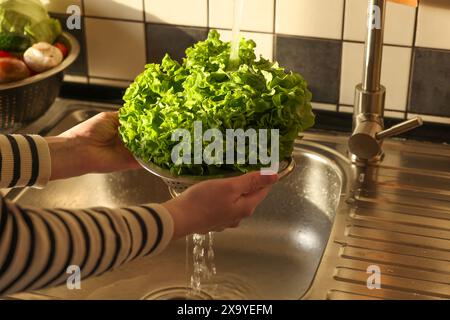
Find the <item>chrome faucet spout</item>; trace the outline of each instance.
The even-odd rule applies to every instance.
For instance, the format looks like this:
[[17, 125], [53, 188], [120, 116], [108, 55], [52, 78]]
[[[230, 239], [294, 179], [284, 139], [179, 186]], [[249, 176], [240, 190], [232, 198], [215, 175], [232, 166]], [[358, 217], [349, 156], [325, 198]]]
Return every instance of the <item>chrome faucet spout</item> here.
[[384, 33], [386, 6], [386, 0], [370, 0], [367, 15], [368, 15], [367, 24], [367, 29], [365, 50], [364, 59], [364, 68], [362, 88], [365, 91], [375, 92], [380, 90], [381, 69], [382, 63], [382, 57]]
[[384, 86], [380, 84], [381, 74], [384, 31], [387, 0], [369, 0], [366, 42], [365, 40], [364, 69], [362, 83], [356, 86], [353, 120], [353, 132], [349, 140], [349, 150], [356, 160], [375, 162], [381, 160], [382, 150], [382, 141], [384, 138], [410, 130], [418, 126], [422, 125], [422, 120], [418, 118], [403, 122], [390, 129], [385, 130], [383, 121], [385, 104], [386, 90]]

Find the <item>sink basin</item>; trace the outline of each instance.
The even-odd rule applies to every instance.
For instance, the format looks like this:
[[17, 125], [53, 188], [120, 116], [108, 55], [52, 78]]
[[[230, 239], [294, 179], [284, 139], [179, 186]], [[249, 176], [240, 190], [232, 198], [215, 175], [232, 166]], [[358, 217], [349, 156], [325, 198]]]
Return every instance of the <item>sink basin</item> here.
[[[329, 239], [337, 208], [343, 196], [345, 180], [344, 172], [335, 161], [331, 160], [327, 148], [298, 140], [294, 154], [297, 166], [294, 172], [275, 186], [269, 196], [257, 209], [252, 217], [242, 222], [239, 228], [214, 234], [214, 246], [217, 274], [203, 284], [197, 298], [232, 299], [299, 299], [305, 294], [312, 282]], [[192, 241], [187, 238], [173, 242], [164, 252], [157, 256], [138, 260], [96, 278], [82, 280], [81, 290], [69, 290], [65, 286], [44, 290], [36, 293], [45, 297], [69, 299], [165, 299], [186, 298], [186, 288], [192, 273]], [[167, 187], [160, 179], [142, 169], [111, 174], [92, 174], [66, 180], [52, 182], [43, 190], [31, 189], [15, 190], [7, 196], [22, 205], [32, 206], [76, 208], [94, 206], [113, 207], [165, 201], [170, 197]], [[106, 108], [98, 106], [94, 108], [80, 105], [72, 106], [46, 133], [56, 134]]]

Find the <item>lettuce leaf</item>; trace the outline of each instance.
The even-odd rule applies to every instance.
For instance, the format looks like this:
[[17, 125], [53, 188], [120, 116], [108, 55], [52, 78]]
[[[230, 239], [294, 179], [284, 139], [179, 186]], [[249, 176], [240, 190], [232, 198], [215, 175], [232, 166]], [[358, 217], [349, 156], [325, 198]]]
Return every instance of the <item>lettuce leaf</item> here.
[[41, 41], [53, 44], [56, 39], [62, 32], [61, 25], [59, 21], [49, 16], [45, 7], [39, 0], [0, 0], [0, 38], [11, 34], [18, 35], [25, 37], [32, 43], [41, 42]]
[[180, 128], [186, 129], [193, 133], [194, 121], [202, 121], [204, 131], [214, 127], [225, 133], [225, 129], [279, 129], [280, 137], [280, 160], [289, 157], [293, 150], [294, 141], [300, 132], [314, 125], [314, 115], [311, 108], [311, 93], [304, 78], [299, 73], [287, 72], [280, 66], [261, 57], [257, 61], [254, 51], [256, 44], [251, 40], [241, 39], [239, 53], [239, 65], [236, 69], [228, 70], [231, 43], [221, 41], [218, 31], [212, 30], [205, 41], [201, 41], [186, 50], [186, 56], [181, 64], [166, 55], [160, 64], [148, 64], [126, 91], [124, 97], [124, 104], [119, 113], [120, 126], [119, 131], [120, 136], [127, 148], [136, 156], [146, 161], [150, 161], [163, 168], [170, 169], [174, 175], [207, 175], [227, 171], [238, 171], [245, 172], [259, 168], [261, 164], [227, 165], [187, 164], [175, 165], [171, 159], [172, 148], [178, 143], [171, 140], [172, 132]]

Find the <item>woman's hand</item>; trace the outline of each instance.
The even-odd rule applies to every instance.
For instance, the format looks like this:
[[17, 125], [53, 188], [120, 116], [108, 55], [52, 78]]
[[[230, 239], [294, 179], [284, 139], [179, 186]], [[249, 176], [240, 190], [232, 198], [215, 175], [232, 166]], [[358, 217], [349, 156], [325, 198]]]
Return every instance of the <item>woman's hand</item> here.
[[[266, 197], [272, 186], [278, 179], [277, 175], [262, 175], [258, 172], [253, 172], [245, 175], [224, 179], [206, 181], [193, 186], [184, 192], [178, 197], [163, 204], [168, 210], [174, 219], [174, 239], [193, 233], [205, 233], [211, 231], [218, 231], [231, 227], [237, 227], [242, 219], [251, 215], [259, 203]], [[56, 137], [46, 137], [49, 145], [52, 164], [52, 180], [61, 179], [93, 172], [104, 173], [128, 169], [141, 168], [119, 139], [118, 132], [119, 122], [117, 112], [103, 112], [76, 126]]]
[[51, 180], [61, 179], [89, 173], [105, 173], [122, 170], [138, 168], [140, 167], [128, 150], [124, 146], [120, 140], [118, 134], [118, 128], [119, 124], [117, 112], [105, 112], [99, 114], [88, 120], [72, 128], [56, 137], [45, 138], [49, 144], [52, 164], [52, 171]]
[[278, 178], [277, 174], [271, 175], [261, 175], [259, 171], [240, 176], [224, 179], [204, 181], [191, 187], [178, 197], [163, 204], [172, 215], [174, 222], [174, 233], [173, 238], [176, 239], [192, 233], [205, 233], [211, 231], [220, 231], [226, 228], [233, 227], [237, 227], [242, 219], [251, 215], [259, 203], [266, 197], [270, 190], [272, 185], [277, 182]]

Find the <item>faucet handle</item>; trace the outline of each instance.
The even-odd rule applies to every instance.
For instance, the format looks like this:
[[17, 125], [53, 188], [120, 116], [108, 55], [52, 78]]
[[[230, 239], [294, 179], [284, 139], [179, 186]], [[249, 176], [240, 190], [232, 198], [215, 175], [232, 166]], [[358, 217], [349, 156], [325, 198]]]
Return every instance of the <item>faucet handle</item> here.
[[348, 145], [351, 153], [360, 159], [366, 159], [366, 160], [374, 158], [381, 154], [381, 145], [384, 138], [395, 136], [420, 126], [423, 124], [422, 118], [418, 117], [402, 122], [388, 129], [383, 130], [381, 125], [377, 118], [372, 116], [369, 114], [363, 114], [358, 116], [358, 123], [355, 128], [353, 134], [350, 136]]
[[423, 125], [423, 121], [420, 117], [416, 117], [409, 120], [404, 121], [387, 129], [381, 131], [376, 134], [376, 138], [379, 140], [398, 135], [416, 128]]

